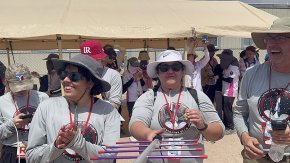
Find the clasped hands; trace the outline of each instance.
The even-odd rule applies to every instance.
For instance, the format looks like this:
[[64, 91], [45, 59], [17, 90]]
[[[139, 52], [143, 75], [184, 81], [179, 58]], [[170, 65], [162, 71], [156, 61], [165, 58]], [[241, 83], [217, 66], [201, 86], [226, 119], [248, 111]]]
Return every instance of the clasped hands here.
[[64, 126], [62, 126], [58, 133], [58, 134], [55, 141], [55, 147], [61, 149], [65, 147], [72, 141], [75, 136], [77, 131], [77, 127], [75, 123], [72, 124]]

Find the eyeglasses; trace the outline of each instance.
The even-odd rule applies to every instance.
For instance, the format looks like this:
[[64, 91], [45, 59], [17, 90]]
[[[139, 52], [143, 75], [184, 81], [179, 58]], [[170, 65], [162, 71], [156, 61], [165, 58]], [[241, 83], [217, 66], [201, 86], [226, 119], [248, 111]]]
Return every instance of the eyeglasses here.
[[282, 43], [288, 40], [289, 38], [290, 40], [290, 36], [283, 36], [279, 35], [281, 36], [268, 36], [264, 37], [264, 43], [266, 43], [270, 41], [274, 41], [278, 43]]
[[66, 71], [61, 71], [59, 74], [60, 79], [63, 80], [67, 77], [73, 82], [78, 82], [81, 78], [82, 75], [78, 72], [72, 72], [70, 73]]
[[179, 63], [175, 63], [170, 65], [168, 64], [160, 64], [158, 67], [161, 72], [166, 72], [170, 69], [171, 69], [175, 72], [176, 72], [180, 71], [183, 67], [183, 65]]

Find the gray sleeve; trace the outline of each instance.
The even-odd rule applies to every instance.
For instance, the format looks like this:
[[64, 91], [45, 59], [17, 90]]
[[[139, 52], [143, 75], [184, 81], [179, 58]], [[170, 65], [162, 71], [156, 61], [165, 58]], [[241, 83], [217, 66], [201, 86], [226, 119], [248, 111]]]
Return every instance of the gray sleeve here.
[[216, 110], [214, 106], [206, 94], [201, 91], [197, 91], [198, 98], [199, 102], [199, 108], [202, 114], [205, 121], [205, 122], [210, 123], [216, 122], [220, 124], [224, 130], [224, 126], [219, 116], [218, 115]]
[[204, 68], [206, 66], [210, 59], [209, 52], [210, 51], [206, 50], [204, 52], [204, 57], [198, 61], [197, 60], [197, 64], [199, 64], [200, 69]]
[[49, 97], [46, 93], [40, 92], [39, 91], [40, 95], [40, 102], [44, 101], [48, 99], [49, 99]]
[[241, 82], [240, 87], [238, 98], [235, 105], [234, 106], [234, 110], [233, 119], [235, 127], [237, 131], [238, 136], [240, 137], [243, 132], [248, 132], [248, 123], [247, 123], [249, 115], [249, 108], [247, 100], [248, 99], [248, 95], [247, 95], [249, 74], [247, 70], [245, 74], [243, 77]]
[[121, 105], [122, 91], [122, 80], [120, 74], [116, 72], [116, 73], [111, 75], [113, 75], [112, 82], [110, 83], [114, 83], [111, 86], [110, 92], [110, 96], [109, 101], [114, 103], [118, 105]]
[[54, 143], [50, 144], [47, 144], [46, 132], [45, 115], [45, 111], [47, 110], [43, 104], [44, 103], [41, 103], [36, 111], [30, 126], [34, 130], [30, 130], [28, 138], [28, 144], [26, 152], [26, 158], [27, 162], [51, 162], [61, 155], [64, 151], [64, 149], [59, 149], [54, 146]]
[[0, 142], [2, 142], [6, 139], [12, 136], [16, 133], [16, 128], [14, 126], [13, 121], [12, 123], [13, 118], [10, 118], [10, 120], [8, 120], [2, 116], [0, 118], [0, 124], [1, 122], [0, 129]]
[[[120, 116], [117, 110], [112, 108], [112, 110], [110, 114], [106, 115], [105, 122], [105, 127], [102, 140], [101, 141], [101, 145], [99, 145], [93, 144], [85, 140], [82, 136], [80, 132], [78, 132], [76, 136], [68, 146], [70, 148], [79, 154], [88, 161], [90, 161], [90, 158], [96, 156], [100, 156], [99, 152], [97, 151], [104, 150], [105, 146], [112, 145], [116, 144], [116, 143], [120, 138], [120, 120], [119, 116]], [[100, 154], [103, 156], [113, 155], [115, 154]]]
[[153, 112], [154, 98], [154, 93], [152, 89], [150, 89], [150, 90], [141, 95], [136, 101], [134, 107], [133, 106], [133, 111], [131, 119], [129, 123], [129, 129], [134, 122], [138, 121], [142, 122], [148, 126], [150, 126], [150, 124]]

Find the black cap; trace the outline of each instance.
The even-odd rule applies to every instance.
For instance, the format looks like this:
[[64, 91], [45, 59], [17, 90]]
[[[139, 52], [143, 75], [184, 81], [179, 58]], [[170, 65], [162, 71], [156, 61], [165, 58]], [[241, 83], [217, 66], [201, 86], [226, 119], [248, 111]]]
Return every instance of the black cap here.
[[42, 59], [45, 60], [58, 59], [59, 59], [59, 55], [55, 54], [56, 53], [52, 53], [47, 56], [49, 57]]
[[220, 49], [216, 49], [214, 44], [210, 44], [206, 46], [208, 47], [207, 48], [209, 52], [215, 52], [219, 50]]

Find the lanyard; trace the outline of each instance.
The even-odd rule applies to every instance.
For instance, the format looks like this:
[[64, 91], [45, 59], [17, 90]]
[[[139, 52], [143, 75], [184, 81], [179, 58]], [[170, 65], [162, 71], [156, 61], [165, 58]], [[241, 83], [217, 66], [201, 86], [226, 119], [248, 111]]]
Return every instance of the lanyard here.
[[[93, 97], [91, 97], [90, 109], [89, 112], [85, 125], [82, 130], [81, 134], [84, 135], [85, 132], [88, 126], [89, 121], [91, 116], [93, 104]], [[70, 105], [68, 102], [69, 108], [70, 115], [69, 113], [70, 117], [70, 124], [74, 123], [73, 122], [72, 119], [72, 115], [70, 107]], [[76, 119], [75, 122], [77, 121]], [[77, 114], [76, 112], [75, 114]]]
[[182, 85], [180, 88], [180, 92], [179, 93], [177, 102], [175, 106], [174, 115], [172, 115], [172, 112], [170, 108], [170, 104], [169, 104], [165, 94], [164, 93], [162, 89], [162, 91], [164, 98], [166, 102], [166, 108], [168, 112], [171, 119], [171, 122], [173, 126], [173, 130], [174, 130], [174, 126], [176, 115], [177, 117], [177, 112], [180, 106], [180, 105], [179, 103], [182, 89]]
[[[17, 114], [16, 115], [20, 113], [21, 113], [18, 107], [17, 107], [15, 99], [14, 94], [11, 93], [12, 98], [16, 111]], [[26, 114], [30, 112], [28, 110], [30, 98], [30, 91], [28, 91], [28, 94], [26, 108]]]

